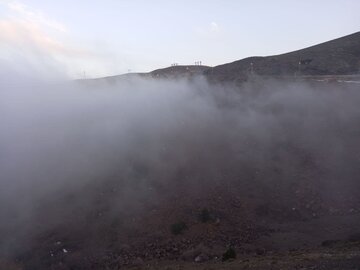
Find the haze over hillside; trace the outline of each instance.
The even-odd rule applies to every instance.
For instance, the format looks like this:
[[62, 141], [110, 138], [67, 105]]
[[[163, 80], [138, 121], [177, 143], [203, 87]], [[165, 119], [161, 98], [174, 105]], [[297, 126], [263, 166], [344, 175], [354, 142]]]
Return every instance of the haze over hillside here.
[[[226, 251], [233, 250], [238, 256], [234, 269], [246, 268], [247, 260], [254, 260], [259, 270], [274, 263], [282, 269], [290, 270], [306, 264], [327, 269], [333, 264], [349, 270], [360, 263], [359, 241], [360, 213], [359, 181], [360, 93], [358, 85], [329, 83], [310, 84], [302, 81], [287, 81], [258, 78], [240, 86], [212, 84], [202, 77], [169, 79], [150, 79], [146, 77], [131, 76], [118, 84], [102, 84], [91, 86], [71, 82], [53, 85], [18, 81], [16, 85], [7, 85], [0, 93], [1, 147], [0, 166], [1, 175], [0, 190], [0, 269], [53, 270], [125, 269], [131, 267], [159, 269], [163, 262], [165, 270], [184, 263], [187, 267], [196, 267], [221, 269], [228, 266]], [[316, 256], [336, 252], [336, 257]]]

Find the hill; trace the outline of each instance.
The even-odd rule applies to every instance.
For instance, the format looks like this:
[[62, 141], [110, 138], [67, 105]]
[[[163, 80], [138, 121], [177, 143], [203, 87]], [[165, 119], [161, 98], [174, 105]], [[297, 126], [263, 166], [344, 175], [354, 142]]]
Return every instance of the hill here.
[[150, 73], [151, 76], [156, 78], [160, 77], [161, 78], [172, 78], [187, 77], [197, 75], [201, 75], [207, 70], [209, 70], [210, 66], [196, 65], [180, 65], [178, 66], [174, 66], [166, 68], [160, 69], [155, 70], [151, 72]]
[[360, 31], [353, 34], [313, 46], [303, 49], [279, 55], [262, 57], [256, 56], [247, 58], [215, 67], [204, 72], [210, 79], [218, 81], [240, 81], [245, 80], [249, 75], [254, 74], [262, 76], [285, 76], [328, 75], [345, 75], [358, 74], [360, 70]]
[[[104, 81], [108, 83], [114, 83], [126, 80], [130, 80], [135, 77], [147, 78], [164, 79], [187, 78], [204, 74], [204, 72], [210, 68], [209, 66], [191, 65], [180, 65], [174, 66], [158, 69], [147, 73], [130, 73], [118, 75], [99, 78], [94, 79], [86, 80], [85, 81], [89, 82], [102, 82]], [[81, 80], [79, 81], [83, 81], [85, 80]]]
[[291, 77], [347, 75], [357, 75], [360, 71], [360, 31], [356, 33], [299, 50], [278, 55], [268, 56], [254, 56], [213, 67], [192, 65], [185, 65], [173, 66], [165, 68], [157, 69], [148, 73], [132, 73], [101, 78], [94, 80], [105, 80], [112, 83], [137, 76], [153, 78], [166, 78], [170, 79], [175, 78], [185, 78], [199, 75], [203, 75], [213, 82], [239, 82], [246, 81], [251, 75], [277, 77]]

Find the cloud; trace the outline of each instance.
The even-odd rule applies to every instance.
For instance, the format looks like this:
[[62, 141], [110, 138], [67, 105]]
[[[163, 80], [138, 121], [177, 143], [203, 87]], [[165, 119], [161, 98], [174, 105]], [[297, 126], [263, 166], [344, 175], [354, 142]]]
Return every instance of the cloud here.
[[211, 39], [218, 38], [221, 33], [221, 28], [218, 23], [213, 21], [214, 22], [209, 23], [206, 25], [199, 27], [195, 28], [195, 33], [202, 38], [209, 39]]
[[215, 22], [211, 22], [210, 27], [210, 31], [215, 32], [219, 32], [220, 30], [219, 25]]
[[78, 43], [76, 37], [72, 37], [70, 32], [63, 23], [49, 19], [42, 11], [34, 9], [17, 1], [1, 1], [0, 5], [6, 8], [6, 17], [0, 19], [0, 59], [2, 62], [2, 66], [7, 66], [11, 70], [21, 74], [26, 74], [29, 69], [38, 74], [39, 79], [49, 77], [54, 78], [54, 74], [74, 78], [82, 77], [84, 70], [91, 76], [108, 75], [110, 70], [114, 69], [116, 66], [117, 59], [113, 54], [101, 52], [87, 44], [85, 45]]
[[13, 11], [19, 15], [20, 15], [22, 19], [26, 19], [28, 21], [38, 23], [61, 32], [66, 32], [66, 27], [61, 23], [54, 20], [48, 19], [41, 11], [33, 9], [26, 5], [16, 1], [12, 1], [7, 3], [7, 7], [12, 11]]
[[51, 36], [42, 29], [41, 25], [31, 22], [20, 20], [0, 20], [0, 40], [13, 46], [17, 44], [34, 46], [40, 48], [44, 51], [51, 53], [55, 53], [67, 55], [72, 56], [85, 54], [84, 50], [72, 48], [66, 45], [55, 38]]
[[[82, 259], [96, 245], [96, 250], [101, 250], [103, 241], [114, 238], [114, 231], [107, 229], [119, 220], [130, 225], [134, 217], [138, 225], [143, 225], [141, 211], [184, 209], [184, 207], [171, 208], [174, 198], [182, 203], [183, 193], [196, 210], [204, 195], [228, 189], [244, 202], [254, 202], [264, 205], [277, 203], [285, 209], [302, 204], [304, 213], [309, 210], [301, 203], [313, 200], [314, 207], [340, 206], [336, 199], [358, 198], [359, 182], [355, 176], [359, 174], [359, 146], [360, 92], [354, 86], [338, 89], [331, 84], [316, 88], [299, 83], [292, 84], [263, 81], [245, 84], [242, 88], [220, 87], [209, 85], [204, 80], [178, 81], [143, 80], [134, 78], [110, 85], [97, 81], [86, 85], [70, 84], [33, 84], [20, 81], [17, 88], [0, 87], [0, 172], [0, 210], [2, 221], [0, 225], [0, 252], [8, 253], [14, 238], [20, 247], [27, 249], [26, 238], [41, 235], [53, 235], [49, 238], [31, 239], [27, 255], [18, 258], [35, 258], [52, 250], [54, 238], [65, 239], [77, 245], [73, 248]], [[121, 225], [116, 225], [116, 231], [127, 237], [130, 233]], [[168, 226], [156, 217], [151, 225]], [[50, 265], [33, 267], [26, 265], [28, 269], [51, 269]], [[66, 265], [70, 257], [56, 257]], [[102, 241], [95, 241], [99, 235]]]
[[24, 73], [29, 68], [38, 73], [39, 77], [56, 74], [64, 76], [70, 75], [77, 69], [78, 65], [74, 65], [74, 62], [81, 59], [87, 59], [92, 57], [92, 53], [84, 48], [75, 46], [68, 42], [60, 36], [55, 36], [48, 33], [42, 24], [19, 19], [5, 19], [0, 21], [0, 59], [7, 61], [8, 66], [20, 73]]

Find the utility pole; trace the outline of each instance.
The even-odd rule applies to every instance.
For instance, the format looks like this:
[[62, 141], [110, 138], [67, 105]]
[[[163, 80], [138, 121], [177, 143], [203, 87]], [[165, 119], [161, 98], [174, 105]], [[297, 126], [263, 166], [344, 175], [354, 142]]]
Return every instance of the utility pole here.
[[299, 59], [298, 65], [298, 69], [296, 73], [294, 74], [296, 74], [295, 77], [296, 77], [300, 76], [301, 72], [301, 59]]

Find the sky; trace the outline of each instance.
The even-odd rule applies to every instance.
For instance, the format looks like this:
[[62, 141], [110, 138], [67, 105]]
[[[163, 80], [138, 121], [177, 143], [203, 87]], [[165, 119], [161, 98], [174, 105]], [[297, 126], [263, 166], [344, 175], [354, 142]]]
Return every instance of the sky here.
[[360, 27], [360, 0], [354, 0], [239, 0], [184, 0], [180, 1], [158, 0], [97, 0], [92, 1], [78, 0], [27, 0], [0, 0], [0, 67], [8, 67], [19, 72], [33, 70], [42, 75], [58, 74], [71, 78], [89, 78], [115, 75], [130, 72], [147, 72], [155, 69], [169, 66], [173, 63], [188, 65], [200, 60], [205, 65], [214, 66], [252, 56], [262, 56], [278, 54], [299, 49], [359, 31]]

